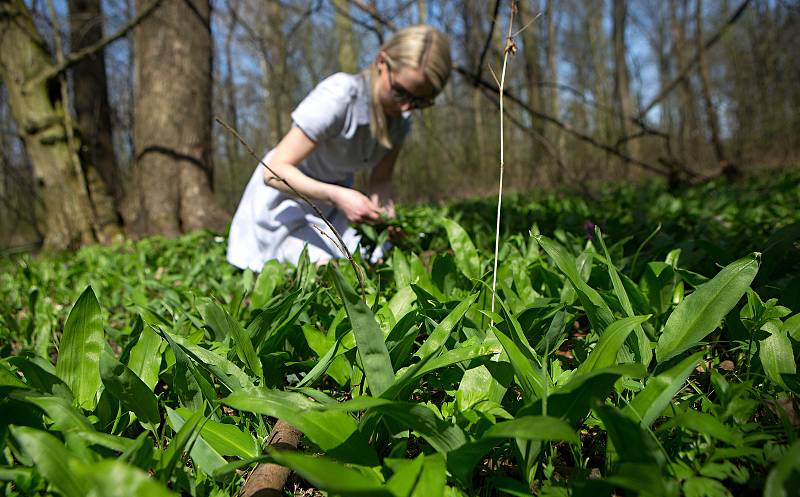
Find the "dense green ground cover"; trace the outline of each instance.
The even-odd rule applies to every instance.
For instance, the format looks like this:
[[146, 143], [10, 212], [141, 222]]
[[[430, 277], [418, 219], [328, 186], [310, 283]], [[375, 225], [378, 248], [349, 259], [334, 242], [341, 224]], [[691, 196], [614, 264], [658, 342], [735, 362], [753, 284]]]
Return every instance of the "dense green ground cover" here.
[[[496, 308], [491, 311], [491, 276], [495, 203], [491, 200], [403, 209], [396, 223], [404, 232], [386, 262], [366, 268], [366, 304], [360, 297], [353, 269], [268, 263], [260, 275], [235, 270], [224, 261], [225, 239], [202, 232], [172, 241], [153, 239], [47, 257], [17, 257], [0, 261], [0, 495], [233, 495], [241, 488], [247, 464], [269, 459], [292, 467], [309, 485], [335, 495], [612, 495], [792, 495], [800, 481], [800, 444], [797, 440], [799, 379], [796, 368], [800, 338], [800, 175], [792, 174], [727, 186], [709, 183], [674, 196], [656, 185], [607, 192], [594, 199], [559, 194], [537, 199], [518, 196], [505, 199]], [[260, 450], [276, 417], [289, 420], [305, 433], [303, 454]], [[364, 239], [380, 244], [389, 232], [367, 228]]]

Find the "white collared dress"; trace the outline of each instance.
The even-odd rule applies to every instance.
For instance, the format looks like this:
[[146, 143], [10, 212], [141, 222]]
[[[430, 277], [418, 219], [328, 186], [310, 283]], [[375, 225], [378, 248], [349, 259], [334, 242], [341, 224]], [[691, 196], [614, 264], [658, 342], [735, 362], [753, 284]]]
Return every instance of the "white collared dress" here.
[[[293, 126], [299, 127], [317, 146], [311, 154], [298, 166], [306, 175], [324, 182], [351, 187], [356, 171], [373, 169], [389, 151], [373, 139], [370, 130], [370, 94], [367, 75], [337, 73], [320, 82], [292, 113]], [[304, 201], [263, 183], [264, 166], [259, 163], [248, 183], [232, 222], [228, 239], [227, 261], [240, 268], [260, 271], [267, 260], [297, 263], [305, 243], [312, 263], [342, 256], [331, 239], [319, 233], [315, 227], [334, 238], [322, 219]], [[351, 252], [357, 249], [359, 237], [342, 212], [331, 203], [315, 201], [317, 206], [337, 229]], [[387, 120], [391, 142], [396, 147], [401, 146], [410, 126], [410, 115], [406, 113], [401, 117]], [[263, 161], [268, 164], [272, 154], [268, 152]]]

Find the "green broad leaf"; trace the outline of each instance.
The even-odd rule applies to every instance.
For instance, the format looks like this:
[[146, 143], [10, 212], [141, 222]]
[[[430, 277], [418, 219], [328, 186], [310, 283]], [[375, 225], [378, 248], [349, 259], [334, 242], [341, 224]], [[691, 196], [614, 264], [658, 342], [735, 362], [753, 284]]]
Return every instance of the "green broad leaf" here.
[[104, 342], [104, 333], [100, 305], [90, 285], [81, 295], [73, 307], [66, 321], [58, 352], [58, 361], [56, 367], [57, 374], [70, 388], [79, 407], [89, 410], [93, 410], [97, 403], [98, 392], [102, 384], [99, 369], [100, 352]]
[[26, 454], [32, 459], [38, 472], [62, 494], [66, 497], [85, 497], [90, 492], [90, 487], [86, 481], [74, 473], [74, 466], [80, 462], [64, 446], [56, 437], [45, 432], [28, 427], [10, 426], [9, 428], [12, 435]]
[[[634, 317], [635, 313], [630, 299], [629, 298], [622, 280], [610, 257], [609, 253], [604, 241], [599, 227], [595, 227], [595, 232], [604, 252], [609, 275], [614, 289], [614, 292], [628, 317]], [[650, 347], [650, 343], [640, 323], [634, 327], [635, 335], [635, 342], [632, 348], [637, 361], [647, 366], [652, 359], [653, 352]]]
[[24, 382], [13, 372], [5, 367], [6, 366], [0, 363], [0, 388], [17, 389], [28, 389], [31, 387]]
[[576, 430], [563, 420], [548, 416], [524, 416], [511, 420], [498, 423], [487, 430], [481, 438], [502, 439], [511, 438], [527, 440], [554, 441], [564, 441], [576, 444], [580, 443]]
[[194, 410], [199, 411], [203, 409], [204, 405], [204, 396], [210, 401], [216, 400], [216, 394], [211, 386], [208, 382], [199, 372], [196, 366], [191, 360], [184, 350], [174, 341], [172, 336], [168, 332], [161, 331], [161, 336], [166, 340], [174, 354], [176, 361], [174, 366], [173, 381], [173, 387], [181, 404]]
[[424, 459], [422, 471], [412, 492], [410, 497], [443, 497], [446, 480], [446, 464], [444, 456], [440, 454], [427, 454]]
[[62, 397], [72, 402], [73, 396], [67, 385], [57, 376], [55, 368], [50, 362], [42, 357], [32, 355], [27, 357], [15, 356], [8, 359], [8, 362], [22, 372], [27, 383], [23, 387], [17, 386], [13, 388], [28, 388], [32, 387], [40, 392], [52, 394]]
[[128, 368], [140, 378], [151, 391], [153, 392], [158, 381], [158, 377], [162, 360], [162, 354], [166, 344], [150, 326], [144, 326], [140, 335], [136, 343], [132, 349], [128, 361]]
[[167, 482], [169, 481], [184, 451], [191, 450], [191, 448], [197, 438], [204, 419], [202, 410], [199, 410], [183, 424], [171, 440], [166, 450], [162, 451], [157, 473], [162, 481]]
[[391, 265], [394, 277], [396, 287], [399, 289], [408, 287], [413, 281], [410, 267], [407, 259], [404, 253], [401, 250], [397, 249], [392, 251]]
[[467, 441], [463, 432], [458, 426], [441, 419], [428, 407], [422, 404], [394, 401], [386, 399], [367, 397], [359, 397], [348, 401], [318, 407], [326, 412], [371, 410], [405, 425], [416, 431], [438, 451], [444, 454], [461, 446]]
[[425, 454], [421, 454], [413, 459], [407, 464], [402, 465], [389, 479], [386, 484], [386, 489], [390, 491], [396, 497], [409, 497], [416, 486], [423, 468]]
[[559, 387], [548, 395], [546, 402], [546, 412], [544, 412], [544, 401], [540, 399], [529, 405], [522, 408], [517, 412], [517, 416], [532, 415], [546, 415], [566, 420], [572, 427], [577, 427], [589, 412], [592, 407], [605, 401], [613, 391], [615, 382], [621, 377], [642, 378], [648, 373], [643, 365], [630, 363], [631, 364], [621, 364], [602, 369], [598, 369], [582, 375], [576, 375], [567, 383]]
[[593, 410], [602, 422], [611, 443], [608, 447], [608, 451], [614, 451], [618, 456], [618, 460], [623, 463], [646, 464], [655, 464], [661, 467], [665, 462], [664, 458], [652, 436], [638, 423], [625, 415], [619, 410], [610, 406], [600, 406]]
[[777, 463], [770, 472], [767, 478], [764, 488], [764, 497], [789, 497], [796, 494], [797, 489], [800, 482], [800, 440], [794, 442], [787, 452]]
[[315, 409], [321, 406], [300, 393], [266, 389], [267, 388], [249, 388], [236, 391], [220, 402], [236, 409], [274, 417], [291, 423], [315, 444], [331, 456], [343, 461], [372, 466], [377, 464], [377, 457], [358, 428], [355, 420], [344, 412], [322, 411]]
[[[72, 435], [84, 441], [89, 445], [97, 445], [115, 451], [123, 453], [133, 447], [135, 441], [131, 439], [123, 437], [95, 431], [73, 431]], [[142, 432], [141, 436], [147, 436], [147, 432]]]
[[532, 401], [543, 396], [545, 391], [546, 386], [543, 382], [548, 380], [545, 378], [546, 373], [541, 370], [538, 365], [534, 365], [520, 349], [515, 342], [495, 328], [494, 333], [500, 342], [514, 370], [518, 383], [523, 390], [523, 394], [526, 401]]
[[775, 332], [767, 338], [759, 342], [759, 357], [765, 372], [769, 379], [785, 388], [787, 387], [781, 376], [783, 374], [795, 374], [797, 369], [796, 361], [793, 353], [791, 341], [787, 335], [781, 332]]
[[169, 490], [162, 484], [152, 478], [144, 471], [119, 461], [111, 460], [106, 460], [91, 464], [79, 465], [74, 468], [76, 476], [92, 487], [88, 497], [172, 497], [177, 495]]
[[784, 321], [782, 329], [788, 336], [795, 340], [800, 342], [800, 313], [799, 313], [792, 316], [785, 321]]
[[651, 310], [658, 315], [662, 315], [669, 309], [672, 304], [672, 297], [676, 282], [676, 273], [674, 267], [670, 264], [658, 261], [654, 261], [647, 264], [640, 281], [640, 286], [644, 295], [647, 297]]
[[447, 350], [430, 360], [419, 369], [415, 374], [412, 381], [420, 378], [424, 375], [436, 370], [481, 357], [494, 354], [501, 352], [500, 347], [486, 344], [475, 345]]
[[322, 377], [334, 361], [341, 346], [342, 336], [341, 338], [336, 339], [324, 355], [319, 360], [312, 370], [306, 374], [297, 386], [302, 387], [310, 386], [322, 378]]
[[525, 416], [512, 420], [499, 423], [487, 430], [482, 438], [465, 444], [447, 454], [447, 467], [456, 479], [468, 485], [471, 481], [471, 475], [474, 467], [485, 455], [489, 451], [503, 440], [510, 438], [526, 441], [566, 441], [570, 443], [580, 443], [576, 430], [563, 421], [555, 418], [544, 416]]
[[640, 494], [654, 497], [667, 495], [667, 488], [661, 468], [657, 464], [651, 463], [646, 463], [624, 462], [619, 465], [614, 472], [604, 480], [611, 484]]
[[[210, 421], [209, 419], [203, 425], [189, 450], [189, 454], [196, 466], [205, 473], [211, 475], [218, 469], [226, 465], [227, 461], [206, 442], [203, 437], [203, 430]], [[175, 432], [179, 432], [186, 422], [185, 419], [193, 419], [197, 413], [188, 412], [190, 415], [185, 418], [181, 415], [168, 407], [166, 407], [167, 419], [170, 425]]]
[[455, 327], [461, 320], [477, 297], [479, 293], [475, 293], [462, 301], [438, 324], [415, 354], [418, 357], [423, 357], [429, 355], [442, 346], [446, 341]]
[[207, 320], [218, 336], [226, 337], [231, 336], [237, 356], [254, 375], [263, 381], [263, 372], [261, 362], [256, 352], [250, 337], [245, 331], [237, 320], [232, 317], [227, 311], [214, 302], [210, 302], [204, 308], [204, 319]]
[[553, 260], [557, 267], [568, 279], [574, 288], [593, 329], [599, 332], [606, 329], [614, 320], [611, 310], [597, 291], [589, 286], [580, 276], [576, 262], [561, 245], [542, 235], [537, 235], [533, 237]]
[[618, 320], [609, 326], [602, 334], [597, 344], [592, 352], [590, 352], [588, 357], [578, 368], [575, 375], [580, 375], [588, 373], [594, 370], [605, 368], [615, 364], [619, 350], [625, 342], [628, 336], [637, 326], [641, 327], [641, 324], [649, 319], [650, 315], [645, 316], [636, 316], [624, 318]]
[[367, 379], [370, 392], [373, 396], [380, 396], [394, 381], [394, 374], [388, 350], [385, 343], [383, 334], [370, 308], [361, 300], [353, 289], [345, 280], [337, 268], [333, 268], [332, 275], [335, 284], [344, 304], [351, 323], [359, 354]]
[[[236, 426], [231, 424], [222, 423], [212, 420], [208, 420], [203, 426], [201, 430], [200, 435], [205, 442], [216, 452], [222, 456], [234, 456], [244, 459], [257, 456], [261, 453], [258, 443], [252, 435], [243, 431]], [[183, 419], [189, 419], [194, 413], [188, 409], [184, 408], [179, 408], [174, 411]]]
[[158, 400], [149, 387], [129, 368], [121, 363], [108, 351], [102, 350], [100, 358], [100, 371], [103, 384], [108, 391], [122, 403], [126, 408], [135, 413], [140, 420], [155, 425], [159, 425], [160, 417], [158, 406]]
[[276, 287], [282, 283], [284, 269], [283, 265], [276, 260], [268, 260], [264, 265], [255, 283], [251, 296], [251, 300], [250, 307], [254, 309], [263, 307], [269, 300], [272, 296]]
[[684, 386], [686, 381], [703, 356], [705, 352], [698, 352], [684, 359], [678, 364], [666, 371], [649, 379], [644, 389], [638, 393], [633, 399], [621, 412], [638, 422], [644, 427], [650, 427], [655, 420], [667, 407], [672, 399]]
[[315, 457], [294, 452], [270, 450], [269, 455], [272, 461], [292, 469], [315, 487], [331, 494], [346, 496], [394, 497], [394, 494], [384, 487], [378, 476], [369, 469], [360, 471], [356, 468], [343, 465], [325, 457]]
[[70, 403], [65, 399], [60, 397], [40, 395], [30, 392], [18, 393], [11, 393], [11, 397], [38, 406], [55, 424], [49, 429], [63, 432], [76, 431], [95, 431], [94, 427], [89, 420]]
[[170, 334], [171, 341], [181, 347], [183, 351], [199, 365], [213, 374], [231, 391], [245, 387], [252, 387], [253, 385], [251, 377], [232, 362], [224, 356], [189, 342], [184, 338], [179, 336]]
[[655, 354], [659, 363], [665, 361], [696, 345], [717, 327], [721, 321], [743, 296], [758, 272], [758, 254], [754, 253], [749, 256], [734, 262], [727, 266], [708, 282], [700, 286], [677, 306], [670, 316], [659, 339]]
[[466, 231], [456, 222], [450, 219], [445, 218], [441, 220], [446, 230], [449, 242], [454, 252], [456, 266], [461, 270], [464, 275], [473, 280], [481, 278], [481, 268], [480, 259], [476, 248]]
[[699, 477], [694, 476], [687, 479], [683, 482], [682, 488], [684, 497], [706, 497], [710, 496], [719, 497], [732, 497], [731, 492], [719, 481], [713, 478]]
[[736, 445], [741, 443], [741, 435], [735, 432], [730, 428], [726, 426], [715, 417], [707, 413], [689, 410], [673, 418], [670, 422], [675, 426], [685, 428], [698, 433], [703, 434], [731, 445]]

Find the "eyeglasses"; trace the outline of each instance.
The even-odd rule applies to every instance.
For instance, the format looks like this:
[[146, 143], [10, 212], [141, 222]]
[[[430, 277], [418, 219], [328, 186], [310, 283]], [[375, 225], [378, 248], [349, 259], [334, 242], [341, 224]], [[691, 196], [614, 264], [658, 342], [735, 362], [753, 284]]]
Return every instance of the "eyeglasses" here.
[[434, 97], [420, 97], [414, 95], [401, 85], [393, 80], [391, 67], [387, 67], [388, 76], [390, 85], [390, 95], [393, 100], [399, 103], [407, 103], [412, 109], [420, 109], [429, 107], [434, 105]]

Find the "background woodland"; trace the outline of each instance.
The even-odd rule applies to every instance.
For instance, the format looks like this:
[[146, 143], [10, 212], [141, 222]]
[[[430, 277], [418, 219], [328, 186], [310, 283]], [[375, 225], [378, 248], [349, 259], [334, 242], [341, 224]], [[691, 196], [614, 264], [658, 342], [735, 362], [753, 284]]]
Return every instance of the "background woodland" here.
[[[74, 248], [84, 244], [150, 235], [174, 236], [201, 227], [223, 232], [257, 161], [214, 117], [237, 129], [259, 156], [290, 128], [290, 111], [317, 82], [336, 71], [356, 72], [370, 63], [381, 43], [398, 27], [426, 21], [450, 36], [456, 66], [451, 83], [432, 109], [416, 114], [412, 135], [399, 160], [395, 178], [399, 200], [409, 203], [488, 195], [496, 189], [499, 152], [497, 86], [489, 66], [498, 72], [511, 2], [488, 0], [0, 0], [0, 247], [5, 251]], [[565, 189], [592, 194], [602, 188], [658, 177], [677, 187], [722, 175], [731, 179], [795, 166], [800, 152], [800, 2], [788, 0], [531, 0], [519, 2], [514, 40], [518, 49], [506, 78], [506, 187], [518, 191]]]

